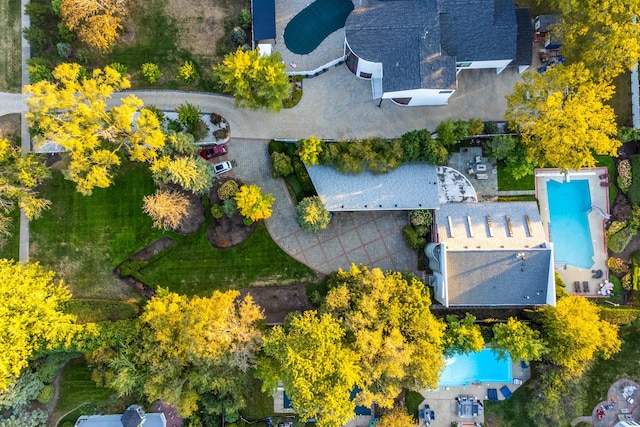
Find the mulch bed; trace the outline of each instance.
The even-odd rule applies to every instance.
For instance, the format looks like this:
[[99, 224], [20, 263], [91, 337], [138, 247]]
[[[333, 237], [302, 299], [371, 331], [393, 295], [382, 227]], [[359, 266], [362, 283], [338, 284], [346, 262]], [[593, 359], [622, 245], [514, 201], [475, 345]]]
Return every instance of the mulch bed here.
[[[209, 242], [215, 247], [221, 249], [232, 248], [244, 242], [253, 232], [257, 227], [258, 223], [254, 223], [248, 226], [244, 224], [242, 215], [236, 212], [233, 216], [229, 217], [225, 215], [219, 219], [214, 218], [208, 228], [206, 235]], [[215, 182], [209, 193], [209, 199], [212, 206], [223, 202], [218, 196], [218, 187], [230, 179], [222, 179]], [[236, 178], [236, 182], [241, 184]]]

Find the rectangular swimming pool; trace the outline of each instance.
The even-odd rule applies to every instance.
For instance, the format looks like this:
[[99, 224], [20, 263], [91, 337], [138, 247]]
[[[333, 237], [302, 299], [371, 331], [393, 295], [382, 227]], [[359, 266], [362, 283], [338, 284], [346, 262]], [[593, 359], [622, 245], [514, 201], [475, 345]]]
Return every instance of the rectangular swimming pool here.
[[446, 360], [446, 365], [438, 384], [439, 387], [446, 386], [458, 386], [467, 385], [471, 383], [477, 383], [498, 382], [511, 383], [513, 379], [512, 374], [512, 362], [510, 356], [506, 359], [498, 359], [498, 354], [491, 349], [483, 349], [481, 352], [457, 355]]
[[570, 265], [589, 270], [593, 265], [594, 250], [587, 215], [592, 206], [589, 184], [589, 180], [579, 179], [573, 179], [569, 182], [560, 182], [553, 180], [548, 180], [547, 185], [550, 225], [550, 239], [554, 246], [554, 262], [565, 262]]

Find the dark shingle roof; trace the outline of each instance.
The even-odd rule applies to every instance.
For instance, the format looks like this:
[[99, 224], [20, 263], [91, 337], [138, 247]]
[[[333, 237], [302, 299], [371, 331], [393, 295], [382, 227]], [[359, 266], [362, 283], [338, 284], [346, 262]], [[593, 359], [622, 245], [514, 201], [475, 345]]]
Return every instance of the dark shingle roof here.
[[531, 65], [532, 61], [533, 47], [533, 27], [532, 29], [530, 10], [527, 8], [516, 8], [517, 34], [517, 43], [516, 41], [517, 48], [515, 61], [515, 65]]
[[509, 0], [445, 0], [446, 6], [446, 12], [440, 15], [440, 20], [442, 31], [441, 43], [443, 48], [448, 54], [456, 57], [458, 61], [480, 61], [514, 59], [516, 55], [516, 37], [517, 29], [513, 2]]
[[[447, 250], [447, 270], [448, 298], [449, 306], [521, 306], [542, 305], [546, 304], [549, 275], [553, 266], [550, 249], [538, 249], [510, 250], [467, 250], [453, 251]], [[515, 256], [519, 253], [525, 253], [527, 258], [523, 261]]]
[[132, 405], [126, 409], [121, 418], [121, 420], [123, 427], [139, 427], [142, 423], [145, 415], [142, 409], [139, 405]]
[[252, 0], [252, 17], [253, 39], [256, 41], [260, 40], [275, 39], [276, 37], [275, 10], [275, 0]]

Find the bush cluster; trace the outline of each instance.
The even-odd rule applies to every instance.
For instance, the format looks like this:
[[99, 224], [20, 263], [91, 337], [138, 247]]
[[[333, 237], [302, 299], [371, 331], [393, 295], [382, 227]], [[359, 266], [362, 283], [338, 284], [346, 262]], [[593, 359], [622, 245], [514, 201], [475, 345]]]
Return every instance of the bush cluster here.
[[624, 159], [618, 163], [617, 170], [618, 174], [617, 179], [617, 183], [619, 188], [622, 192], [627, 193], [631, 186], [632, 182], [632, 174], [630, 161], [628, 159]]
[[609, 238], [613, 235], [621, 230], [627, 226], [627, 225], [626, 221], [614, 221], [609, 224], [609, 225], [606, 231], [606, 235], [608, 239]]
[[239, 184], [234, 180], [229, 180], [221, 184], [217, 191], [218, 196], [222, 201], [226, 201], [226, 200], [234, 197], [239, 190]]
[[636, 233], [631, 227], [626, 227], [609, 237], [607, 241], [607, 245], [609, 249], [615, 253], [619, 253], [623, 251]]
[[614, 257], [610, 257], [607, 262], [607, 264], [612, 273], [619, 276], [629, 272], [629, 266], [620, 258]]
[[630, 201], [632, 205], [640, 205], [640, 154], [630, 156], [631, 174], [631, 186], [630, 186], [627, 194]]
[[162, 74], [157, 64], [153, 63], [145, 63], [142, 65], [141, 72], [142, 74], [148, 82], [152, 84], [158, 81]]
[[199, 77], [198, 73], [193, 62], [191, 61], [185, 61], [183, 65], [178, 69], [178, 73], [177, 78], [184, 82], [189, 84], [195, 82]]
[[368, 139], [355, 141], [343, 141], [328, 143], [324, 143], [324, 149], [320, 154], [319, 160], [320, 164], [329, 165], [341, 173], [348, 174], [358, 174], [366, 170], [368, 170], [375, 174], [387, 173], [391, 169], [398, 167], [402, 162], [402, 151], [398, 139], [391, 142], [380, 138], [372, 138]]

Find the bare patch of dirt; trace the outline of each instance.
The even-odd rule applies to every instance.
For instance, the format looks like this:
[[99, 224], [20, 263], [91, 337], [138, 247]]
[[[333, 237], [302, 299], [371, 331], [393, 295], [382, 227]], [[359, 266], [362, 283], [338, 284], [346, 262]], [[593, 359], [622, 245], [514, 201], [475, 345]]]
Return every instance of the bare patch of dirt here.
[[240, 289], [240, 293], [242, 297], [248, 294], [252, 296], [253, 300], [262, 308], [263, 308], [267, 324], [279, 324], [283, 323], [286, 316], [289, 312], [299, 311], [301, 312], [313, 309], [313, 306], [309, 303], [307, 299], [304, 285], [298, 284], [297, 285], [262, 288], [250, 288]]
[[176, 21], [180, 27], [180, 33], [178, 39], [179, 48], [187, 50], [196, 56], [203, 55], [213, 57], [215, 53], [216, 41], [224, 35], [224, 19], [228, 18], [235, 22], [240, 10], [244, 8], [249, 8], [249, 2], [241, 1], [229, 1], [219, 0], [212, 2], [201, 0], [167, 0], [166, 13], [176, 18]]
[[185, 235], [195, 233], [201, 228], [205, 221], [204, 207], [201, 196], [190, 193], [186, 193], [189, 199], [189, 203], [187, 216], [183, 218], [175, 232]]
[[19, 138], [20, 138], [21, 128], [20, 114], [7, 114], [9, 115], [0, 116], [0, 136], [9, 139], [11, 142]]

